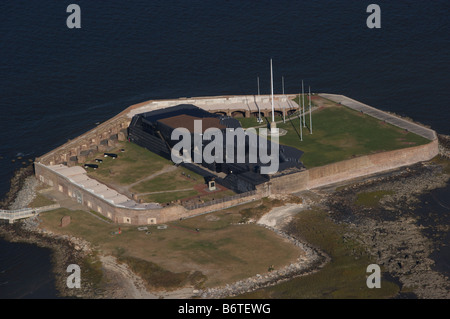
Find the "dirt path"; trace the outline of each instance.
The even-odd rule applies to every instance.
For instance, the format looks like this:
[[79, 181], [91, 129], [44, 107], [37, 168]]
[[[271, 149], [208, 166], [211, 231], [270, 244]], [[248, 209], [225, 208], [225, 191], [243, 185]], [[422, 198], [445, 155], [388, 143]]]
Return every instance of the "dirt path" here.
[[287, 205], [273, 208], [270, 212], [262, 216], [257, 222], [259, 224], [268, 226], [277, 229], [281, 229], [291, 221], [293, 216], [300, 212], [301, 210], [305, 209], [305, 205], [291, 204]]
[[[130, 190], [133, 187], [137, 185], [142, 182], [153, 179], [154, 178], [165, 173], [171, 172], [177, 169], [178, 168], [174, 165], [172, 166], [166, 166], [162, 169], [159, 171], [155, 173], [145, 177], [131, 184], [127, 185], [121, 185], [116, 183], [101, 181], [100, 182], [122, 194], [128, 197], [128, 198], [132, 198], [133, 194]], [[97, 180], [99, 180], [94, 177], [90, 176], [90, 178], [92, 178]]]
[[143, 196], [155, 194], [168, 193], [173, 193], [177, 192], [190, 191], [195, 189], [193, 188], [184, 188], [186, 189], [169, 190], [165, 191], [161, 191], [151, 192], [135, 194], [138, 196]]
[[165, 173], [171, 172], [177, 169], [177, 166], [173, 165], [174, 166], [165, 166], [164, 168], [157, 172], [141, 179], [133, 183], [126, 186], [125, 188], [128, 190], [137, 185], [141, 183], [152, 179], [156, 177]]

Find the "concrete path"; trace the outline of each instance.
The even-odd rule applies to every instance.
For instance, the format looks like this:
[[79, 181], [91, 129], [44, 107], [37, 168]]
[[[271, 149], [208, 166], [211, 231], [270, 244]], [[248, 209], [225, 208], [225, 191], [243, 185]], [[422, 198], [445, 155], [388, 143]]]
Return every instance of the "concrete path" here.
[[166, 166], [161, 170], [155, 173], [141, 179], [133, 183], [126, 186], [125, 185], [126, 190], [130, 190], [133, 187], [141, 183], [155, 178], [156, 177], [165, 173], [171, 172], [177, 169], [178, 168], [174, 165], [172, 166]]
[[385, 112], [372, 107], [347, 97], [342, 95], [330, 94], [317, 94], [322, 97], [341, 104], [350, 108], [357, 111], [365, 113], [373, 117], [416, 134], [430, 140], [433, 140], [437, 138], [436, 132], [433, 130], [409, 121]]
[[171, 190], [161, 191], [151, 192], [135, 194], [138, 196], [143, 196], [155, 194], [168, 193], [170, 193], [181, 192], [194, 190], [194, 188], [187, 188], [183, 189]]

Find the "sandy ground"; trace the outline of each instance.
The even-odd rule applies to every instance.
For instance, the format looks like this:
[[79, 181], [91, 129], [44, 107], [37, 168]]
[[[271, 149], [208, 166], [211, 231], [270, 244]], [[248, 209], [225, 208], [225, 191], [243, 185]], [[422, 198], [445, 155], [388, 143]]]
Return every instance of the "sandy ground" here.
[[279, 229], [281, 229], [291, 221], [293, 216], [300, 212], [300, 211], [304, 209], [304, 205], [294, 204], [290, 204], [283, 206], [274, 208], [268, 213], [262, 216], [256, 223]]

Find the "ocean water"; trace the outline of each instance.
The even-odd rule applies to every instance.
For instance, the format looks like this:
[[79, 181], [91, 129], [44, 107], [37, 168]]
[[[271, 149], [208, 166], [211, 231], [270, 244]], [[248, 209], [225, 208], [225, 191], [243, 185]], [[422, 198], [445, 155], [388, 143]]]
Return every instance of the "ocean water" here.
[[[171, 0], [139, 1], [55, 1], [51, 0], [31, 1], [17, 0], [4, 2], [0, 11], [0, 197], [9, 190], [9, 181], [15, 169], [23, 166], [22, 162], [43, 154], [94, 127], [96, 122], [108, 119], [129, 105], [151, 99], [232, 94], [256, 94], [259, 75], [261, 93], [270, 93], [269, 58], [273, 59], [276, 94], [281, 92], [281, 76], [285, 79], [285, 92], [300, 93], [302, 79], [315, 92], [343, 94], [378, 108], [404, 115], [430, 126], [441, 134], [450, 134], [450, 79], [449, 1], [376, 1], [381, 9], [381, 29], [368, 29], [366, 7], [374, 1], [296, 1], [292, 0], [230, 1], [175, 1]], [[14, 278], [37, 266], [24, 252], [32, 254], [41, 249], [28, 245], [10, 244], [0, 241], [0, 247], [9, 251], [9, 257], [0, 259], [0, 272], [12, 280], [0, 287], [0, 297], [18, 298], [27, 296], [52, 298], [52, 282], [47, 281], [51, 256], [47, 252], [39, 256], [45, 261], [38, 264], [42, 280], [39, 291]], [[75, 2], [81, 7], [81, 29], [68, 29], [66, 7]], [[17, 258], [22, 260], [20, 267], [10, 267]], [[26, 291], [16, 294], [10, 291]]]

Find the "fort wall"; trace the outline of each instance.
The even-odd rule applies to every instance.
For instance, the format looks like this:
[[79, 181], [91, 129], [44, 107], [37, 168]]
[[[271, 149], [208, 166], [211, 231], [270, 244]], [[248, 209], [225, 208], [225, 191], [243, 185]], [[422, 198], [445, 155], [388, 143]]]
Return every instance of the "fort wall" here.
[[244, 196], [236, 199], [202, 207], [195, 209], [189, 210], [179, 205], [173, 205], [160, 208], [150, 209], [138, 209], [122, 207], [113, 203], [90, 191], [72, 182], [67, 177], [59, 175], [48, 167], [39, 163], [35, 163], [35, 172], [36, 176], [41, 182], [50, 186], [79, 203], [83, 205], [88, 209], [96, 212], [110, 219], [114, 222], [120, 224], [141, 225], [158, 224], [189, 217], [209, 212], [226, 208], [257, 199], [261, 198], [268, 195], [265, 191], [260, 191], [248, 196]]
[[437, 138], [428, 144], [412, 147], [362, 156], [318, 167], [315, 167], [302, 172], [282, 176], [271, 180], [271, 187], [272, 193], [296, 192], [308, 189], [312, 189], [352, 179], [398, 168], [420, 162], [429, 160], [439, 154]]
[[[72, 182], [68, 178], [59, 175], [46, 166], [60, 164], [70, 166], [85, 162], [88, 157], [98, 151], [102, 152], [114, 146], [117, 141], [122, 141], [127, 139], [126, 133], [132, 117], [136, 114], [181, 104], [193, 104], [212, 112], [224, 112], [228, 115], [239, 110], [246, 117], [259, 110], [263, 110], [264, 103], [270, 103], [269, 96], [223, 96], [225, 97], [185, 98], [170, 100], [150, 101], [131, 106], [116, 116], [75, 139], [36, 159], [35, 164], [35, 175], [42, 182], [52, 187], [93, 210], [119, 224], [143, 225], [150, 224], [158, 224], [219, 210], [255, 200], [271, 194], [297, 192], [302, 190], [311, 189], [351, 179], [397, 168], [432, 159], [439, 151], [437, 138], [427, 144], [398, 150], [367, 155], [310, 169], [296, 173], [280, 176], [272, 179], [267, 183], [259, 186], [254, 194], [189, 210], [179, 205], [174, 205], [152, 209], [136, 209], [123, 207], [116, 205]], [[276, 96], [277, 110], [281, 111], [280, 104], [295, 96]]]

